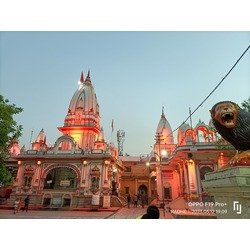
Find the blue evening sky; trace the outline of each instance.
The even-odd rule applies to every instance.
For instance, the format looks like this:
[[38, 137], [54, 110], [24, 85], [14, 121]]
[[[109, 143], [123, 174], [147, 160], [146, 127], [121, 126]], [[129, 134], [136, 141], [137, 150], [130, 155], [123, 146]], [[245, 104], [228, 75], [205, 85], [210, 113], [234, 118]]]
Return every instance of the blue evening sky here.
[[[148, 32], [71, 32], [0, 32], [0, 93], [17, 105], [24, 109], [23, 113], [16, 116], [16, 120], [23, 125], [23, 135], [19, 142], [28, 148], [32, 129], [33, 131], [33, 141], [42, 127], [47, 135], [47, 142], [53, 144], [61, 134], [56, 128], [63, 125], [69, 103], [77, 87], [81, 71], [86, 75], [89, 68], [91, 72], [91, 78], [94, 85], [100, 107], [101, 121], [107, 141], [116, 141], [116, 131], [120, 129], [125, 131], [124, 153], [132, 155], [145, 154], [149, 153], [154, 142], [154, 137], [161, 113], [162, 106], [164, 106], [166, 117], [174, 131], [188, 116], [188, 108], [195, 109], [200, 103], [220, 81], [244, 51], [250, 45], [250, 32]], [[200, 119], [206, 123], [210, 120], [209, 110], [217, 102], [224, 100], [230, 100], [239, 104], [250, 97], [250, 52], [249, 50], [232, 72], [215, 92], [193, 116], [193, 125], [197, 124]], [[111, 135], [111, 122], [113, 118], [115, 132]]]

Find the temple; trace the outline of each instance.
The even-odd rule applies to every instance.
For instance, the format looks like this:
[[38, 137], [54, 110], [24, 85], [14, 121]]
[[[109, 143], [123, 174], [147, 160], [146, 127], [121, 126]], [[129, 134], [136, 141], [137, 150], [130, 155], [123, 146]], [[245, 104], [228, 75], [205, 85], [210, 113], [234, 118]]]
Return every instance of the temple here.
[[11, 196], [10, 203], [18, 196], [30, 195], [32, 204], [37, 206], [52, 207], [85, 207], [90, 205], [93, 195], [97, 195], [101, 198], [106, 195], [111, 197], [111, 205], [123, 206], [128, 192], [132, 195], [144, 193], [147, 197], [147, 202], [156, 201], [166, 201], [171, 202], [182, 198], [186, 200], [200, 200], [209, 199], [201, 184], [206, 173], [214, 171], [224, 167], [228, 161], [235, 153], [235, 149], [227, 144], [217, 133], [211, 122], [207, 125], [200, 120], [194, 128], [185, 122], [178, 128], [176, 142], [175, 142], [172, 129], [163, 108], [161, 112], [159, 121], [155, 132], [154, 145], [151, 152], [136, 156], [122, 155], [121, 150], [118, 155], [118, 148], [112, 143], [106, 141], [101, 122], [98, 100], [88, 71], [86, 80], [82, 72], [80, 77], [79, 86], [70, 101], [63, 125], [57, 128], [62, 134], [55, 142], [53, 146], [46, 145], [46, 129], [41, 129], [32, 145], [31, 149], [20, 148], [16, 140], [10, 149], [11, 158], [8, 162], [9, 169], [15, 169], [16, 165], [15, 179]]
[[118, 180], [123, 168], [121, 162], [118, 158], [118, 149], [111, 143], [106, 142], [103, 130], [101, 126], [99, 107], [95, 91], [90, 78], [90, 73], [89, 71], [85, 80], [82, 72], [80, 79], [79, 87], [74, 94], [70, 102], [66, 116], [64, 120], [64, 125], [57, 129], [63, 134], [56, 141], [53, 147], [49, 147], [46, 143], [46, 135], [43, 128], [39, 133], [36, 139], [32, 144], [32, 150], [19, 150], [15, 149], [17, 153], [13, 153], [14, 147], [11, 148], [12, 154], [18, 162], [18, 169], [16, 177], [12, 196], [30, 194], [31, 200], [31, 204], [33, 203], [51, 207], [56, 206], [71, 206], [69, 207], [83, 206], [90, 203], [92, 195], [115, 195], [119, 184]]

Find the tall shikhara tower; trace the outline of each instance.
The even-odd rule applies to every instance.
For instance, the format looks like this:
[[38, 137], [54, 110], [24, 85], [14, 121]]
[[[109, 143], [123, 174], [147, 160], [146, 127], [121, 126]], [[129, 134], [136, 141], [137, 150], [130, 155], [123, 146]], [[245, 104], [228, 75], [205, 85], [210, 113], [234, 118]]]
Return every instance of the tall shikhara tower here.
[[[94, 149], [94, 143], [98, 137], [101, 131], [100, 124], [100, 119], [99, 106], [95, 92], [90, 77], [90, 73], [89, 70], [87, 76], [85, 80], [82, 72], [79, 83], [79, 87], [73, 96], [71, 100], [69, 105], [68, 112], [65, 118], [63, 127], [58, 127], [59, 131], [66, 135], [73, 137], [79, 148], [86, 149]], [[62, 149], [65, 150], [70, 149], [70, 144], [65, 141], [62, 145]]]

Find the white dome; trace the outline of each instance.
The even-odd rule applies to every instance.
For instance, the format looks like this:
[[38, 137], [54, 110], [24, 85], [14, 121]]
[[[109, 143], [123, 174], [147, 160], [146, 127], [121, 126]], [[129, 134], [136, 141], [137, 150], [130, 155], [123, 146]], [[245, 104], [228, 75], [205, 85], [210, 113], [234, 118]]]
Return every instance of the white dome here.
[[182, 133], [189, 129], [192, 129], [190, 125], [186, 123], [181, 123], [183, 124], [179, 127], [178, 132], [182, 132]]
[[79, 83], [80, 85], [78, 89], [74, 94], [70, 102], [67, 115], [66, 115], [64, 123], [65, 126], [69, 126], [73, 125], [74, 126], [83, 125], [83, 123], [87, 126], [98, 126], [99, 128], [99, 121], [100, 117], [99, 110], [99, 106], [93, 85], [92, 85], [90, 77], [89, 71], [86, 79], [84, 82], [83, 75], [82, 73], [80, 81]]
[[90, 79], [90, 75], [88, 71], [88, 75], [85, 81], [82, 82], [83, 78], [81, 78], [80, 83], [79, 89], [77, 90], [76, 91], [71, 100], [69, 106], [69, 113], [76, 113], [76, 111], [80, 111], [83, 113], [91, 113], [100, 115], [99, 114], [99, 107], [94, 89]]
[[[60, 131], [65, 135], [72, 136], [80, 148], [85, 149], [91, 149], [94, 147], [94, 143], [98, 136], [100, 132], [100, 120], [99, 107], [96, 96], [94, 88], [91, 82], [90, 75], [89, 71], [86, 79], [84, 82], [83, 72], [81, 76], [78, 90], [76, 91], [71, 99], [66, 117], [65, 118], [63, 127], [58, 127], [59, 131]], [[67, 148], [69, 144], [65, 143], [64, 147]]]
[[202, 123], [200, 119], [195, 128], [197, 129], [201, 127], [206, 127], [207, 129], [207, 125], [203, 122]]
[[174, 141], [171, 127], [165, 116], [163, 109], [162, 108], [162, 113], [161, 118], [158, 125], [156, 132], [156, 134], [158, 134], [162, 135], [162, 139], [163, 139], [161, 143], [164, 144], [174, 144]]

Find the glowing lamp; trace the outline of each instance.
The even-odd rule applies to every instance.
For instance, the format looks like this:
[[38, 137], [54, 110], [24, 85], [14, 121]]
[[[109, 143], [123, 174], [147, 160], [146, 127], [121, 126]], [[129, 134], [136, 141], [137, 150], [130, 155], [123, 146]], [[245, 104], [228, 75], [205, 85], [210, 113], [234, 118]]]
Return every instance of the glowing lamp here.
[[164, 148], [162, 151], [161, 149], [161, 156], [167, 156], [167, 152]]
[[18, 165], [21, 165], [22, 162], [20, 161], [18, 161]]
[[83, 162], [84, 165], [87, 165], [87, 161], [85, 159]]
[[41, 161], [39, 159], [37, 162], [37, 165], [41, 165]]
[[148, 162], [146, 162], [146, 166], [149, 167], [150, 165], [150, 163]]

